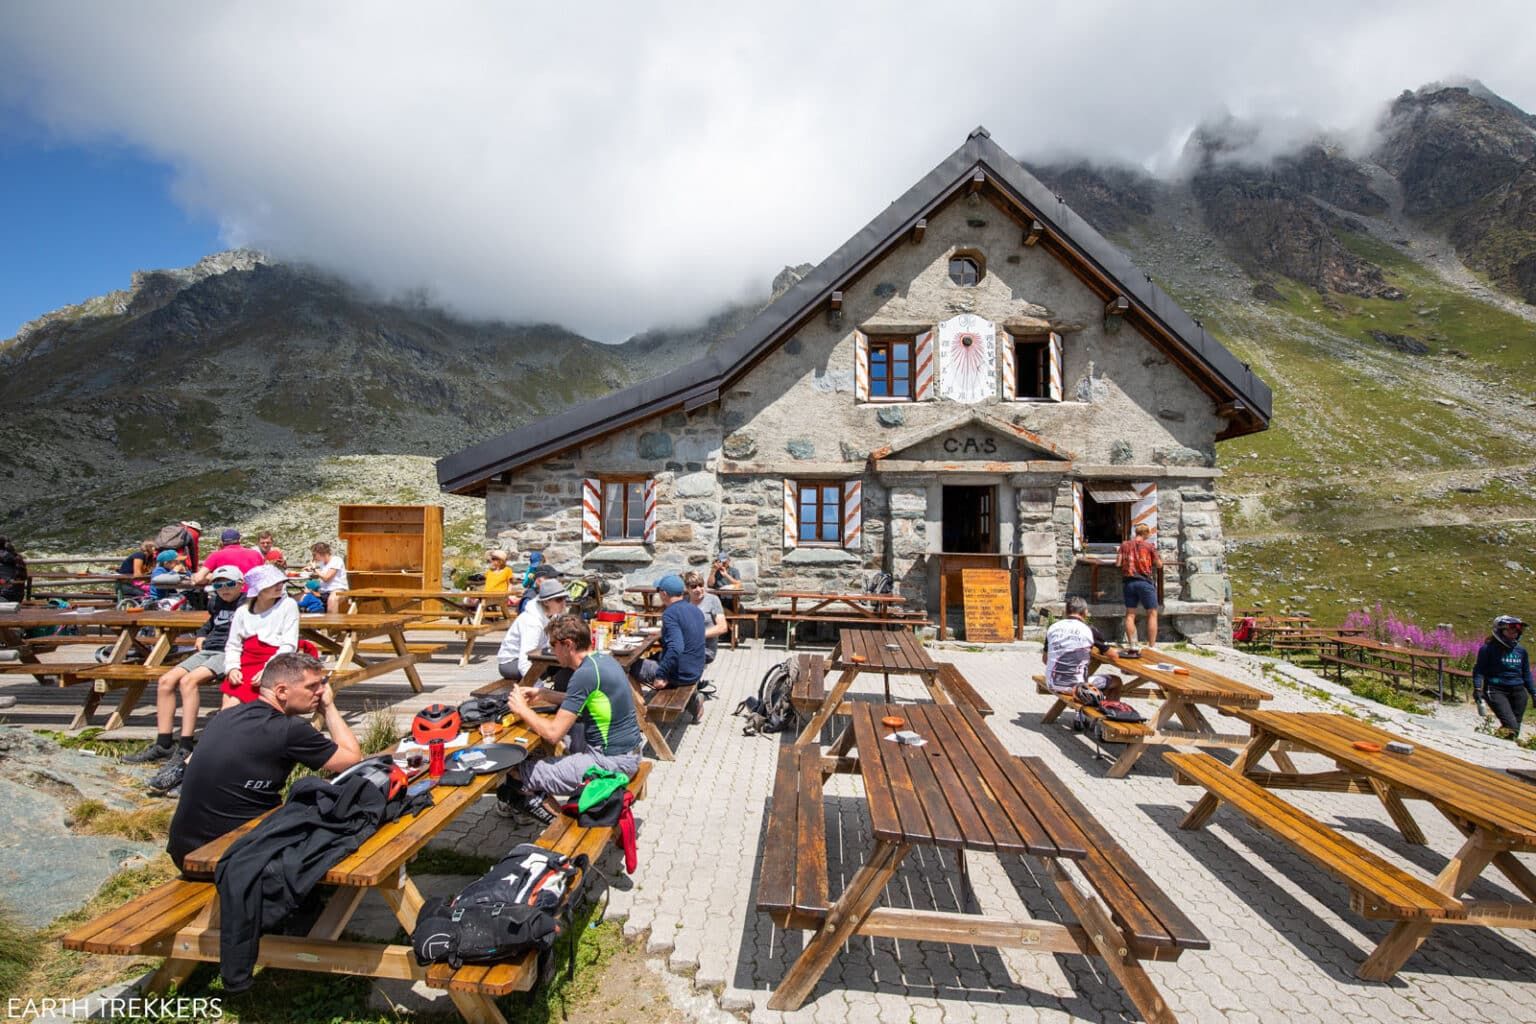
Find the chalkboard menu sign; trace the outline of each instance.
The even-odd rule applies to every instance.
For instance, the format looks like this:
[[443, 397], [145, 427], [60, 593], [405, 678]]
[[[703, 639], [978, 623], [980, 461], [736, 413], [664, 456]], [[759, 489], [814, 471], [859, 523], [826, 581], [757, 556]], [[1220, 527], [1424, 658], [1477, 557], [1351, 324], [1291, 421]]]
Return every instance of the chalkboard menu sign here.
[[1006, 642], [1012, 639], [1013, 621], [1010, 587], [1010, 572], [1002, 569], [962, 569], [962, 580], [965, 636], [968, 641], [987, 643], [992, 642]]

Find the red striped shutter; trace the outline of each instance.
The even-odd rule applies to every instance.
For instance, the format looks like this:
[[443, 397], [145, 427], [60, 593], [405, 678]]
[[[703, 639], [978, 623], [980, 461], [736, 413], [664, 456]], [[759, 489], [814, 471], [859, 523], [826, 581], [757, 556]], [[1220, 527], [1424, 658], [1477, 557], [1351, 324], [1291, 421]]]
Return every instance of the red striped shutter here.
[[915, 343], [915, 378], [914, 397], [916, 401], [925, 401], [936, 397], [936, 390], [934, 386], [934, 330], [930, 329], [917, 335]]
[[1145, 521], [1155, 538], [1158, 527], [1158, 507], [1157, 484], [1153, 482], [1131, 484], [1139, 496], [1132, 504], [1130, 527], [1133, 535], [1136, 527]]
[[785, 549], [792, 549], [797, 547], [798, 539], [798, 489], [794, 481], [786, 478], [783, 482], [784, 505], [783, 545]]
[[869, 341], [867, 335], [856, 329], [854, 333], [855, 345], [855, 386], [856, 400], [861, 402], [868, 401], [870, 396], [869, 373]]
[[1063, 401], [1062, 360], [1062, 344], [1061, 337], [1054, 332], [1049, 335], [1048, 356], [1048, 372], [1049, 394], [1050, 399], [1054, 401]]
[[998, 330], [998, 342], [1001, 353], [1001, 393], [1003, 401], [1014, 401], [1017, 397], [1017, 380], [1015, 343], [1013, 336], [1005, 331]]
[[584, 478], [583, 483], [582, 514], [582, 531], [583, 541], [587, 543], [602, 543], [601, 496], [601, 481], [597, 478]]
[[1072, 484], [1072, 501], [1073, 548], [1074, 552], [1079, 552], [1083, 549], [1085, 532], [1083, 483], [1074, 480]]
[[843, 541], [842, 546], [846, 549], [859, 550], [862, 546], [862, 488], [860, 480], [846, 480], [843, 485]]
[[656, 482], [654, 478], [649, 478], [645, 481], [644, 492], [644, 543], [649, 544], [654, 544], [656, 539], [657, 512], [656, 507]]

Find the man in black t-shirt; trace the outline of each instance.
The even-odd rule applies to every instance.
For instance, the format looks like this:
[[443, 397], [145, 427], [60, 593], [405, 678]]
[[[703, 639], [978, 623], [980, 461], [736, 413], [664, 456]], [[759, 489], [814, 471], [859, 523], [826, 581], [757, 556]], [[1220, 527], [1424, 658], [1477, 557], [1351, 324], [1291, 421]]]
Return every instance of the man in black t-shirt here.
[[[167, 851], [179, 868], [188, 853], [279, 805], [284, 786], [296, 763], [316, 770], [341, 771], [362, 759], [358, 740], [335, 707], [323, 664], [311, 655], [295, 652], [272, 657], [261, 675], [259, 699], [219, 711], [209, 723], [194, 755], [187, 760], [180, 799], [170, 826]], [[305, 720], [318, 709], [323, 711], [328, 738]]]

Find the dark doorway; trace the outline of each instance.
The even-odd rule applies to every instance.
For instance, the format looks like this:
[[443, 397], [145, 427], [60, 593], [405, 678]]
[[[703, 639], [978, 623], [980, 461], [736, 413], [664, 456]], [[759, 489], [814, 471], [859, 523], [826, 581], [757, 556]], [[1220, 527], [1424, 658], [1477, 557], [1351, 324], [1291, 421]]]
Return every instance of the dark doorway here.
[[995, 553], [997, 540], [995, 486], [944, 486], [942, 498], [942, 551], [952, 553]]

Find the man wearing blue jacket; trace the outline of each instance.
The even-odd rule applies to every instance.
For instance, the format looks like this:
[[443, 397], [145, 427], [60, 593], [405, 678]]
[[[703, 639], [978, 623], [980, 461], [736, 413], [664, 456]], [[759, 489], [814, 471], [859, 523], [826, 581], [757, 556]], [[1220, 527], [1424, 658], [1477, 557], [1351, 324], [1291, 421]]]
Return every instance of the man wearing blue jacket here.
[[1533, 677], [1528, 652], [1520, 643], [1525, 623], [1515, 616], [1502, 615], [1494, 621], [1492, 633], [1479, 650], [1473, 671], [1474, 697], [1478, 711], [1486, 718], [1490, 708], [1502, 726], [1500, 732], [1518, 741], [1523, 716], [1529, 699], [1536, 700], [1536, 681]]
[[[706, 662], [706, 620], [699, 608], [685, 599], [686, 590], [683, 579], [678, 574], [670, 574], [657, 581], [656, 588], [663, 598], [664, 609], [661, 621], [661, 653], [657, 659], [641, 659], [631, 666], [630, 673], [640, 684], [657, 689], [679, 686], [694, 686], [700, 682]], [[690, 714], [697, 718], [700, 704], [696, 695], [689, 705]]]

